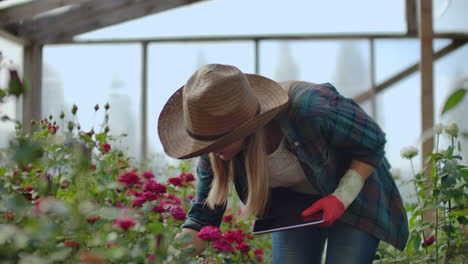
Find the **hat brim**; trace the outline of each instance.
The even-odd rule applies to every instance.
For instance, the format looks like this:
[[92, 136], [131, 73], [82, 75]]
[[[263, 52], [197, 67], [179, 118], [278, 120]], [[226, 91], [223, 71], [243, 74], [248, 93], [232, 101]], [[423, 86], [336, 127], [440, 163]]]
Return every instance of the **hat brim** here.
[[213, 151], [249, 135], [258, 128], [264, 126], [280, 112], [288, 104], [288, 93], [277, 82], [259, 75], [249, 74], [245, 74], [257, 98], [260, 105], [260, 112], [252, 119], [238, 127], [229, 133], [215, 140], [198, 140], [191, 137], [187, 132], [184, 121], [182, 99], [183, 87], [179, 89], [172, 95], [163, 108], [158, 121], [158, 133], [165, 152], [168, 156], [178, 159], [186, 159], [202, 155]]

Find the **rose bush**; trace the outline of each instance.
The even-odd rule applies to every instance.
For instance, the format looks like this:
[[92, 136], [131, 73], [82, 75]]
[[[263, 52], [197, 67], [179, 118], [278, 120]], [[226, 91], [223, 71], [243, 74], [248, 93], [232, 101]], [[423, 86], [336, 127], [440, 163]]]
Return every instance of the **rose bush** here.
[[[113, 139], [106, 128], [96, 133], [81, 131], [75, 121], [66, 121], [63, 113], [57, 122], [52, 117], [33, 123], [34, 133], [23, 133], [21, 124], [17, 122], [17, 135], [12, 141], [10, 148], [3, 150], [0, 171], [0, 258], [7, 263], [151, 263], [161, 263], [170, 259], [171, 263], [205, 263], [211, 259], [221, 264], [239, 260], [258, 263], [264, 261], [264, 252], [269, 246], [267, 238], [261, 238], [255, 241], [249, 231], [251, 222], [239, 222], [234, 209], [228, 209], [225, 224], [221, 227], [224, 231], [223, 237], [218, 227], [219, 236], [202, 256], [192, 257], [182, 254], [171, 256], [168, 249], [185, 218], [195, 191], [195, 178], [184, 163], [176, 169], [182, 171], [178, 177], [155, 176], [151, 171], [136, 168], [133, 161], [122, 152], [111, 147]], [[74, 119], [78, 111], [74, 108], [71, 115]], [[65, 130], [57, 123], [67, 123]]]

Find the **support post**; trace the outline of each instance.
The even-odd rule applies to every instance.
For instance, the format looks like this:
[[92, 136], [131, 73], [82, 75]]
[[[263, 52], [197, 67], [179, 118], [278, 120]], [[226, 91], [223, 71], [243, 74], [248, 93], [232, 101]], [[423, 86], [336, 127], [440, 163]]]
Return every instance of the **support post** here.
[[[434, 55], [433, 50], [433, 34], [432, 11], [432, 0], [420, 0], [420, 21], [419, 26], [420, 48], [420, 61], [421, 83], [421, 109], [422, 119], [421, 130], [423, 134], [434, 126], [434, 103], [433, 70]], [[424, 154], [432, 151], [434, 146], [433, 137], [432, 137], [422, 143], [422, 153]], [[424, 157], [422, 162], [424, 163]]]
[[25, 131], [30, 132], [32, 129], [31, 124], [31, 120], [39, 121], [41, 118], [42, 90], [42, 75], [43, 53], [42, 45], [36, 43], [32, 43], [24, 48], [24, 75], [27, 85], [27, 90], [23, 96], [23, 114], [22, 118]]
[[147, 156], [147, 146], [148, 142], [147, 133], [147, 113], [148, 109], [147, 104], [148, 100], [147, 99], [148, 94], [147, 81], [147, 73], [148, 65], [147, 58], [148, 42], [142, 42], [142, 48], [141, 59], [142, 63], [141, 68], [141, 122], [141, 148], [140, 161], [145, 163]]

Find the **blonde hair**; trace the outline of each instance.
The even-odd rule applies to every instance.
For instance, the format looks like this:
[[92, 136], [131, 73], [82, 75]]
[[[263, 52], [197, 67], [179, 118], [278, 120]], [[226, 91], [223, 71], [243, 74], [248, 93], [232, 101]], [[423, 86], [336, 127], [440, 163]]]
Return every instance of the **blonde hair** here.
[[[265, 137], [265, 129], [261, 128], [255, 133], [246, 138], [244, 151], [245, 159], [245, 166], [248, 184], [248, 193], [245, 207], [242, 214], [243, 216], [247, 217], [251, 215], [260, 216], [263, 214], [268, 199], [269, 191], [269, 182], [268, 175], [269, 173], [267, 159]], [[227, 161], [222, 160], [212, 153], [209, 154], [210, 160], [214, 174], [214, 176], [210, 191], [206, 200], [207, 205], [212, 209], [217, 205], [222, 205], [227, 204], [228, 195], [232, 181], [233, 183], [235, 164], [234, 159]]]

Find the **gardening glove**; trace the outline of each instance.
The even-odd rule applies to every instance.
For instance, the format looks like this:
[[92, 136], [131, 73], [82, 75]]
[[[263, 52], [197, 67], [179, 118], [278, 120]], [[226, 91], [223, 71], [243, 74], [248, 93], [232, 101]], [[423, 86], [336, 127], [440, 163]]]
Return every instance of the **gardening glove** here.
[[303, 211], [301, 215], [306, 221], [315, 217], [315, 214], [322, 213], [324, 222], [319, 225], [322, 227], [330, 227], [336, 220], [342, 216], [344, 212], [354, 200], [359, 193], [363, 186], [364, 182], [361, 176], [356, 171], [349, 169], [341, 179], [335, 192], [317, 201], [311, 206]]
[[184, 242], [182, 245], [182, 249], [186, 249], [192, 247], [195, 249], [195, 253], [191, 253], [188, 255], [195, 256], [200, 255], [205, 249], [206, 247], [204, 241], [198, 238], [197, 233], [198, 235], [198, 231], [191, 229], [187, 228], [183, 228], [181, 232], [176, 235], [174, 239], [177, 240], [184, 240]]

